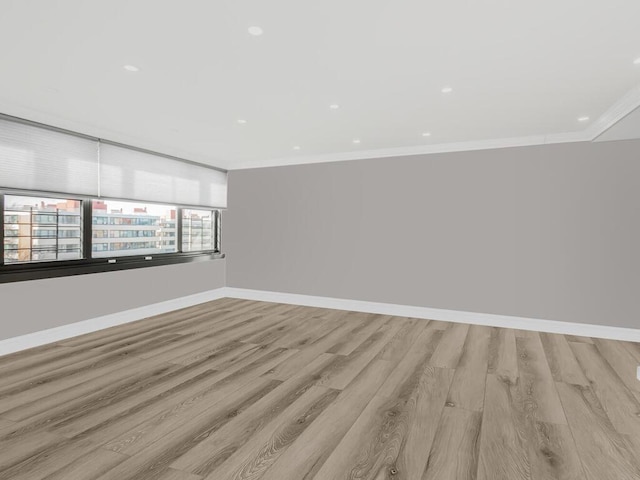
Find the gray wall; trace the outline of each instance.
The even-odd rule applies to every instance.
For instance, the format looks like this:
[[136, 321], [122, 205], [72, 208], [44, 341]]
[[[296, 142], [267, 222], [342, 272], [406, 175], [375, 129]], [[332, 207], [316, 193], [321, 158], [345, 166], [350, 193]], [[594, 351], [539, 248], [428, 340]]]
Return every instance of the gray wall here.
[[228, 286], [547, 319], [640, 328], [640, 141], [619, 142], [567, 144], [232, 171], [229, 177], [229, 211], [223, 217]]
[[0, 303], [1, 307], [0, 340], [143, 306], [222, 287], [225, 283], [225, 259], [215, 260], [95, 274], [4, 284], [0, 285]]

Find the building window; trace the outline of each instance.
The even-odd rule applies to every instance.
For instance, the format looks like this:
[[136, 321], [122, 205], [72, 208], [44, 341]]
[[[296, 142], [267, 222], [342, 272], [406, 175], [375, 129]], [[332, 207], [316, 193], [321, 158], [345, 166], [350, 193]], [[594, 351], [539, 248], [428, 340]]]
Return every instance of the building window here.
[[175, 242], [171, 243], [166, 238], [176, 235], [177, 227], [177, 207], [173, 206], [137, 203], [107, 200], [92, 200], [92, 250], [94, 258], [156, 254], [177, 252]]
[[64, 260], [82, 259], [81, 201], [74, 199], [5, 195], [4, 200], [4, 264]]
[[211, 210], [182, 209], [182, 252], [190, 252], [216, 250], [215, 211]]

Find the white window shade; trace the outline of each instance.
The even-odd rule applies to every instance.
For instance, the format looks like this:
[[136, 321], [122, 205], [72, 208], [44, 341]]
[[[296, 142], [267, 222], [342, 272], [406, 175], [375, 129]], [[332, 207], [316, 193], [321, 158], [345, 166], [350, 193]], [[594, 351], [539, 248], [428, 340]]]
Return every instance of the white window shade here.
[[227, 204], [227, 173], [194, 164], [109, 144], [103, 142], [100, 147], [100, 195], [104, 197], [135, 200], [152, 201], [181, 205], [203, 206], [225, 208]]
[[8, 120], [0, 119], [0, 187], [49, 192], [54, 192], [93, 196], [98, 194], [99, 167], [98, 162], [98, 142], [73, 135]]

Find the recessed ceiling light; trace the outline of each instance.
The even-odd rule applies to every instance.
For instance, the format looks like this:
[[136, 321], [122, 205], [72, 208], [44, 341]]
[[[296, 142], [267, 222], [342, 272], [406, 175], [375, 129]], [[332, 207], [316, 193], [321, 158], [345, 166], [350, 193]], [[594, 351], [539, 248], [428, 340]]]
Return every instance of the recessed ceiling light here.
[[451, 93], [453, 90], [453, 88], [449, 86], [446, 86], [442, 88], [441, 92], [444, 93]]
[[297, 146], [293, 146], [293, 150], [300, 150], [301, 148], [302, 147], [295, 145]]
[[131, 65], [124, 65], [124, 69], [131, 72], [138, 72], [139, 70], [139, 68], [135, 66]]
[[578, 118], [578, 121], [581, 122], [585, 122], [589, 121], [590, 117], [586, 116], [582, 116]]
[[248, 28], [249, 35], [250, 34], [254, 36], [259, 36], [263, 34], [263, 29], [260, 27], [256, 26], [252, 26]]
[[353, 142], [355, 144], [360, 144], [361, 142], [361, 140], [359, 139], [354, 139]]
[[248, 122], [244, 119], [238, 119], [237, 122], [239, 124], [245, 124]]
[[431, 133], [429, 132], [423, 132], [422, 135], [424, 137], [430, 137], [431, 135]]
[[633, 63], [636, 65], [640, 65], [640, 57], [639, 57], [635, 59]]
[[339, 109], [339, 105], [337, 104], [331, 104], [329, 107], [330, 109], [335, 110]]

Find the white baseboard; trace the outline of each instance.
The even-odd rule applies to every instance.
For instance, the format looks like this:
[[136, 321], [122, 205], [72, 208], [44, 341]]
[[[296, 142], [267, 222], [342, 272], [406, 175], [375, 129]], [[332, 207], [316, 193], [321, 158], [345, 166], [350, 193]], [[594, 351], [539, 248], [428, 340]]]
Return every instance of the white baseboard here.
[[4, 355], [119, 325], [225, 297], [317, 307], [407, 317], [526, 330], [628, 341], [640, 342], [640, 330], [636, 329], [508, 316], [383, 303], [246, 289], [229, 287], [217, 289], [124, 311], [0, 341], [0, 355]]
[[636, 329], [589, 324], [537, 319], [503, 315], [479, 313], [383, 303], [304, 295], [225, 287], [224, 292], [226, 297], [318, 307], [416, 318], [438, 320], [450, 322], [472, 324], [562, 334], [637, 342], [640, 342], [640, 330]]
[[226, 296], [224, 287], [212, 290], [132, 309], [86, 320], [54, 328], [36, 332], [0, 341], [0, 356], [26, 349], [62, 340], [114, 326], [131, 322], [183, 308], [218, 299]]

